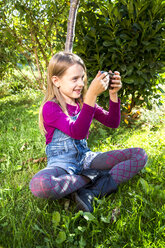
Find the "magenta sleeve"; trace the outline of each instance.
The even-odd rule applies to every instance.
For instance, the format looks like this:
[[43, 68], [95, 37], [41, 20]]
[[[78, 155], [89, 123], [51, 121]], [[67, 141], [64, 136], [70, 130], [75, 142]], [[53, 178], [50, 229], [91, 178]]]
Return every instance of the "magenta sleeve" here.
[[51, 102], [46, 102], [43, 108], [43, 116], [45, 128], [48, 132], [49, 128], [56, 128], [60, 130], [71, 137], [75, 139], [83, 139], [87, 136], [92, 120], [94, 116], [95, 108], [92, 107], [86, 104], [84, 104], [76, 121], [72, 120], [70, 117], [65, 114], [57, 103]]
[[119, 98], [118, 103], [116, 103], [110, 100], [109, 105], [109, 111], [106, 111], [101, 107], [96, 104], [96, 108], [94, 116], [94, 118], [104, 125], [111, 128], [117, 128], [119, 126], [120, 122], [121, 115], [120, 114], [120, 100]]

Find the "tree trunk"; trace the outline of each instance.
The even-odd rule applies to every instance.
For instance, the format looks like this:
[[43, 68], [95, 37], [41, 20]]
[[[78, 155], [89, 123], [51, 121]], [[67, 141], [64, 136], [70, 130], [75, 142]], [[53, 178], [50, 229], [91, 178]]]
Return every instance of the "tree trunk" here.
[[77, 12], [79, 6], [79, 2], [81, 1], [77, 0], [71, 0], [70, 3], [70, 8], [68, 21], [67, 28], [67, 34], [65, 46], [65, 51], [68, 52], [72, 52], [73, 46], [74, 37], [75, 33], [75, 26], [76, 22]]
[[38, 56], [37, 51], [35, 40], [33, 32], [33, 30], [31, 30], [31, 37], [33, 46], [33, 50], [35, 57], [37, 67], [38, 71], [38, 80], [40, 89], [43, 89], [43, 79], [42, 72], [41, 70]]

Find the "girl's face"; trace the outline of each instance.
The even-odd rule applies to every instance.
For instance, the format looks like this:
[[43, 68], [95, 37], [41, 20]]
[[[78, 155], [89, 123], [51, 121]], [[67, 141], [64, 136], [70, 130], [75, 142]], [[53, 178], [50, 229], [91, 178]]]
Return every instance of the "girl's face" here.
[[82, 66], [78, 64], [74, 64], [68, 68], [63, 76], [61, 77], [60, 78], [55, 76], [56, 80], [55, 84], [59, 89], [60, 92], [64, 98], [67, 104], [75, 105], [75, 99], [78, 99], [81, 95], [84, 85], [84, 78], [85, 74], [84, 70]]

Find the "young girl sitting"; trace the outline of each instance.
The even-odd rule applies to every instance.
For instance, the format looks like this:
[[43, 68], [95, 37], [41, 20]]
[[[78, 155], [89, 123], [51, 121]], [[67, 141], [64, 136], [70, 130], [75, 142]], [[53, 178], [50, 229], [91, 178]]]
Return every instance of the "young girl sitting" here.
[[[86, 139], [91, 123], [94, 118], [106, 126], [112, 128], [118, 128], [120, 121], [120, 101], [118, 98], [118, 92], [122, 86], [120, 73], [115, 71], [112, 80], [109, 79], [108, 73], [99, 71], [87, 90], [87, 85], [86, 68], [81, 58], [75, 54], [63, 52], [58, 52], [50, 61], [48, 68], [48, 72], [47, 89], [44, 100], [40, 109], [40, 128], [45, 132], [46, 142], [47, 167], [38, 172], [32, 179], [30, 183], [31, 192], [37, 197], [44, 198], [58, 199], [74, 193], [75, 199], [80, 209], [91, 212], [93, 211], [92, 202], [94, 197], [102, 197], [116, 191], [119, 184], [128, 180], [138, 173], [145, 166], [147, 159], [146, 152], [140, 148], [133, 148], [103, 152], [92, 152], [88, 147]], [[105, 110], [96, 104], [97, 96], [108, 89], [109, 82], [113, 88], [109, 89], [109, 111]]]

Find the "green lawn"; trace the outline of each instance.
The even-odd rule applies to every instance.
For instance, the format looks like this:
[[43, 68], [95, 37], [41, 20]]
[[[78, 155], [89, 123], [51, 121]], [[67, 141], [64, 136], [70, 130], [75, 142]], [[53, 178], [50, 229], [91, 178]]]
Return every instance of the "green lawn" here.
[[94, 213], [90, 213], [76, 212], [76, 207], [74, 203], [66, 198], [58, 201], [49, 201], [35, 198], [29, 190], [29, 182], [34, 174], [46, 165], [46, 162], [41, 158], [45, 157], [45, 139], [40, 133], [38, 127], [38, 111], [42, 98], [41, 93], [28, 90], [26, 93], [0, 99], [0, 248], [50, 248], [58, 248], [62, 247], [67, 248], [125, 248], [123, 247], [156, 248], [165, 247], [165, 136], [163, 107], [159, 108], [155, 106], [151, 111], [141, 109], [140, 119], [134, 120], [129, 120], [128, 125], [122, 120], [120, 127], [114, 131], [106, 128], [102, 129], [100, 125], [96, 123], [92, 125], [91, 134], [89, 138], [89, 146], [95, 151], [107, 151], [111, 149], [115, 149], [133, 147], [140, 147], [145, 149], [149, 157], [147, 165], [142, 172], [127, 183], [120, 186], [118, 192], [104, 199], [100, 200], [95, 199], [95, 204]]

